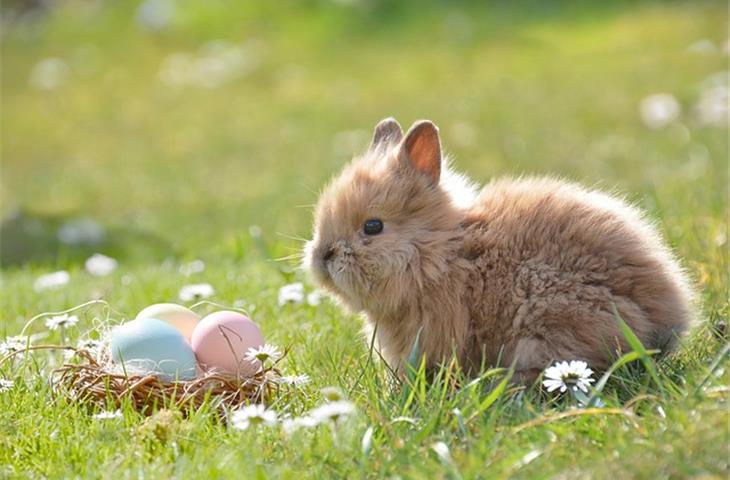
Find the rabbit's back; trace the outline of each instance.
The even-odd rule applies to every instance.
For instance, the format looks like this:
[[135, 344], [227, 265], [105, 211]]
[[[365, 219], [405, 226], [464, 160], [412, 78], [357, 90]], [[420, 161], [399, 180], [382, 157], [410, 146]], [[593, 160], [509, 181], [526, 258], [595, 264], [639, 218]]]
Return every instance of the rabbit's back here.
[[482, 360], [476, 350], [500, 351], [504, 360], [519, 359], [528, 368], [538, 369], [554, 359], [581, 358], [600, 368], [606, 366], [611, 353], [624, 344], [613, 312], [614, 306], [647, 347], [669, 349], [690, 322], [690, 288], [683, 272], [655, 228], [639, 211], [618, 198], [559, 180], [546, 178], [498, 179], [485, 187], [469, 210], [464, 225], [466, 235], [462, 255], [476, 267], [466, 295], [471, 295], [473, 338], [468, 358]]

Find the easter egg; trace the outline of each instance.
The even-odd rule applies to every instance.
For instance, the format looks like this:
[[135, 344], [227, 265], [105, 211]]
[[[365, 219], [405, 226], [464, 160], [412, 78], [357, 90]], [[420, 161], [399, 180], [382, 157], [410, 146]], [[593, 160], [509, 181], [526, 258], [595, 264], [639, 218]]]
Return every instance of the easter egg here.
[[191, 310], [183, 306], [170, 303], [161, 303], [149, 306], [145, 308], [137, 314], [136, 319], [143, 319], [152, 318], [165, 321], [179, 330], [189, 342], [192, 335], [192, 331], [200, 320], [200, 317]]
[[231, 311], [219, 311], [203, 318], [192, 333], [191, 345], [199, 363], [204, 367], [221, 369], [230, 373], [239, 373], [245, 375], [253, 375], [260, 366], [245, 359], [245, 354], [249, 348], [259, 348], [264, 342], [262, 333], [256, 324], [244, 315]]
[[146, 318], [132, 320], [113, 329], [111, 333], [110, 346], [113, 360], [118, 363], [123, 363], [125, 368], [135, 373], [140, 370], [145, 374], [156, 374], [162, 379], [167, 381], [176, 379], [187, 380], [195, 378], [196, 374], [196, 361], [195, 356], [189, 344], [181, 332], [169, 324], [159, 319]]

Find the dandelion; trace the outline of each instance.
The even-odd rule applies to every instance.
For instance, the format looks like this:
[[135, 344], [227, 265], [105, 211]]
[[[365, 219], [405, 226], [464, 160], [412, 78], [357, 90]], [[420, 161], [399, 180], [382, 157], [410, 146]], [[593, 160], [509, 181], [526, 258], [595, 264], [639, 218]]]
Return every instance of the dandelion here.
[[263, 425], [268, 426], [274, 425], [277, 421], [277, 415], [275, 411], [268, 409], [263, 405], [256, 404], [254, 405], [245, 406], [233, 412], [231, 418], [231, 422], [234, 428], [241, 430], [245, 430], [251, 426]]
[[245, 355], [245, 359], [254, 364], [258, 361], [262, 363], [262, 364], [269, 360], [275, 361], [281, 358], [282, 354], [276, 345], [266, 344], [257, 348], [249, 348]]
[[15, 384], [14, 381], [8, 379], [0, 378], [0, 393], [2, 393], [8, 391], [13, 388]]
[[640, 113], [643, 121], [649, 128], [658, 129], [666, 126], [676, 119], [680, 113], [680, 105], [673, 95], [663, 93], [650, 95], [643, 99], [640, 105]]
[[301, 304], [304, 300], [304, 288], [302, 283], [297, 282], [291, 284], [285, 285], [280, 288], [278, 296], [278, 301], [279, 307], [289, 303], [296, 304]]
[[94, 276], [105, 276], [110, 274], [116, 270], [118, 266], [118, 262], [113, 258], [99, 253], [95, 253], [85, 261], [85, 268], [88, 273]]
[[123, 417], [123, 413], [119, 410], [114, 411], [103, 411], [93, 415], [92, 418], [96, 420], [102, 420], [100, 421], [118, 419]]
[[328, 402], [312, 410], [309, 414], [313, 419], [321, 423], [330, 420], [336, 423], [342, 419], [354, 413], [356, 409], [354, 404], [346, 400], [336, 400], [338, 401]]
[[34, 291], [39, 292], [44, 290], [55, 289], [64, 286], [70, 281], [70, 274], [66, 271], [63, 270], [41, 275], [34, 281]]
[[49, 317], [46, 321], [45, 324], [47, 328], [53, 331], [66, 328], [71, 327], [77, 324], [79, 320], [78, 316], [74, 315], [62, 314], [63, 315], [53, 316]]
[[594, 380], [592, 377], [593, 372], [584, 361], [563, 361], [555, 364], [544, 371], [545, 379], [542, 383], [549, 393], [559, 389], [561, 393], [569, 389], [587, 392], [590, 385]]
[[2, 356], [24, 350], [29, 343], [29, 338], [26, 336], [12, 336], [6, 338], [0, 345], [0, 356]]
[[215, 294], [214, 288], [210, 284], [204, 283], [199, 284], [195, 284], [187, 285], [181, 288], [179, 292], [179, 296], [180, 300], [187, 302], [201, 299], [210, 297]]
[[295, 386], [301, 386], [310, 383], [311, 380], [309, 376], [305, 374], [300, 375], [288, 376], [283, 376], [277, 379], [279, 383], [284, 384]]

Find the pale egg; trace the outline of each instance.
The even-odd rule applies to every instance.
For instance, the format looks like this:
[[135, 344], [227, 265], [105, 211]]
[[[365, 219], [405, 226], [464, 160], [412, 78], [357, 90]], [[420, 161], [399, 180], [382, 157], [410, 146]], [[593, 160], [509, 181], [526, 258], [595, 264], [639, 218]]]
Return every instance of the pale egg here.
[[159, 319], [146, 318], [133, 320], [114, 328], [111, 333], [110, 346], [113, 360], [123, 365], [128, 374], [155, 374], [165, 381], [176, 380], [190, 380], [196, 377], [196, 358], [189, 344], [181, 332], [169, 324]]
[[259, 348], [264, 342], [263, 336], [257, 325], [243, 314], [231, 311], [219, 311], [203, 318], [192, 333], [191, 346], [201, 366], [208, 369], [215, 368], [234, 374], [251, 375], [255, 374], [259, 366], [245, 359], [246, 352], [250, 348]]
[[148, 306], [137, 314], [136, 319], [141, 319], [152, 318], [162, 320], [170, 324], [179, 330], [189, 342], [194, 328], [200, 322], [200, 317], [191, 310], [183, 306], [171, 303], [161, 303]]

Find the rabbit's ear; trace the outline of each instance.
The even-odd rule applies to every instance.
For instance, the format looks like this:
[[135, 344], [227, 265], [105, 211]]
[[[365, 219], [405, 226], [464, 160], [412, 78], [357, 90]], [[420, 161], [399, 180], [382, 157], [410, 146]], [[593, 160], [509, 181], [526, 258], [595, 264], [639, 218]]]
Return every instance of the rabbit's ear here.
[[435, 185], [439, 183], [441, 168], [441, 148], [438, 129], [431, 121], [426, 120], [422, 120], [415, 123], [407, 133], [399, 154], [401, 162], [414, 169], [418, 172], [428, 176]]
[[400, 142], [403, 136], [403, 133], [400, 125], [393, 117], [389, 117], [382, 120], [376, 125], [372, 141], [370, 146], [370, 150], [374, 150], [380, 145], [385, 143], [388, 144], [396, 144]]

